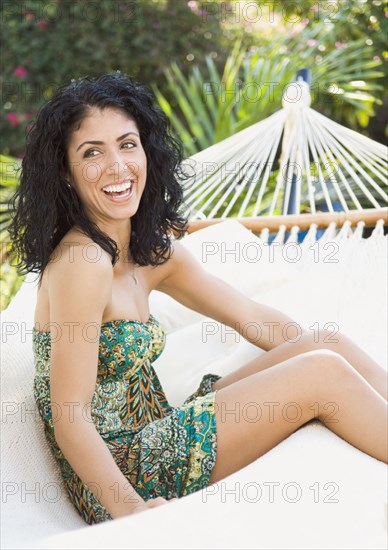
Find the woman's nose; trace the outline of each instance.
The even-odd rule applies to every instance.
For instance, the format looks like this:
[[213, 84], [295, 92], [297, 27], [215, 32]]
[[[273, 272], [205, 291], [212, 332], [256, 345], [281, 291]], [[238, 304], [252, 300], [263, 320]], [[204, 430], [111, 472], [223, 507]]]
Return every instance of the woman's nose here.
[[117, 160], [112, 163], [109, 163], [106, 170], [109, 174], [119, 175], [124, 172], [128, 171], [128, 169], [125, 163]]
[[120, 154], [114, 153], [107, 160], [106, 172], [111, 175], [114, 175], [116, 180], [118, 181], [129, 172], [129, 168], [128, 168], [127, 164]]

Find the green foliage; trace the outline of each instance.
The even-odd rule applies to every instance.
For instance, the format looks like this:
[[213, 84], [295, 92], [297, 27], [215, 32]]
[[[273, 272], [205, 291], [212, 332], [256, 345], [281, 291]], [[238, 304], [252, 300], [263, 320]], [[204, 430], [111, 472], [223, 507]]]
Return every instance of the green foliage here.
[[[22, 157], [26, 132], [41, 105], [49, 99], [57, 88], [70, 82], [71, 78], [87, 75], [91, 76], [118, 69], [129, 74], [144, 83], [157, 85], [163, 95], [169, 95], [169, 85], [162, 70], [174, 63], [186, 78], [195, 64], [206, 79], [209, 58], [219, 74], [236, 39], [240, 39], [242, 51], [256, 51], [268, 61], [272, 55], [272, 46], [282, 39], [283, 47], [274, 48], [275, 54], [296, 59], [298, 69], [306, 57], [310, 57], [317, 67], [330, 51], [338, 49], [340, 58], [343, 53], [342, 44], [349, 44], [354, 40], [364, 41], [365, 55], [371, 60], [384, 57], [387, 20], [384, 16], [384, 4], [381, 0], [320, 2], [313, 0], [303, 0], [299, 2], [274, 2], [274, 11], [270, 10], [270, 2], [254, 1], [240, 0], [102, 0], [98, 2], [85, 0], [18, 0], [3, 3], [1, 21], [3, 45], [3, 69], [1, 79], [3, 101], [0, 110], [0, 128], [3, 138], [3, 153]], [[373, 125], [369, 124], [367, 133], [383, 135], [384, 121], [382, 110]], [[373, 111], [359, 110], [352, 124], [367, 125]], [[324, 27], [314, 48], [305, 44], [308, 39], [312, 41], [315, 27]], [[369, 89], [376, 98], [382, 98], [382, 93]], [[352, 117], [350, 106], [344, 120]], [[342, 117], [340, 107], [334, 113]], [[351, 104], [347, 100], [345, 109]]]
[[[331, 51], [337, 48], [342, 52], [342, 48], [357, 40], [365, 49], [365, 57], [369, 56], [370, 61], [381, 61], [379, 68], [385, 75], [385, 84], [384, 89], [372, 91], [373, 95], [380, 100], [373, 110], [352, 110], [349, 102], [344, 102], [345, 114], [339, 108], [333, 111], [329, 108], [322, 112], [330, 116], [334, 114], [338, 123], [350, 123], [353, 128], [379, 142], [385, 142], [388, 135], [388, 102], [387, 98], [388, 78], [388, 51], [387, 46], [388, 20], [386, 16], [387, 4], [384, 0], [331, 0], [322, 2], [315, 0], [300, 0], [296, 2], [263, 2], [256, 0], [257, 10], [253, 7], [250, 15], [246, 14], [246, 22], [242, 31], [245, 46], [257, 47], [269, 46], [281, 35], [287, 42], [291, 37], [291, 42], [283, 52], [288, 55], [304, 51], [312, 53], [317, 64]], [[312, 51], [305, 37], [316, 27], [323, 27], [323, 31], [317, 39], [316, 51]], [[368, 83], [373, 84], [369, 76]]]
[[307, 68], [312, 70], [311, 94], [313, 107], [328, 116], [353, 127], [359, 122], [368, 121], [373, 114], [375, 105], [383, 103], [376, 94], [382, 92], [383, 87], [375, 81], [385, 75], [379, 68], [381, 61], [371, 59], [363, 40], [357, 40], [344, 47], [333, 49], [324, 54], [318, 49], [325, 26], [321, 24], [305, 31], [299, 40], [279, 38], [268, 45], [246, 52], [242, 49], [240, 41], [236, 43], [221, 72], [210, 57], [205, 57], [207, 66], [205, 71], [194, 65], [187, 78], [175, 63], [164, 71], [168, 89], [164, 95], [156, 84], [153, 90], [161, 106], [170, 118], [177, 132], [183, 141], [188, 156], [228, 137], [277, 111], [282, 106], [282, 96], [287, 85], [294, 79], [298, 69]]
[[[381, 105], [384, 94], [380, 79], [382, 71], [387, 76], [386, 22], [383, 0], [358, 0], [279, 2], [263, 2], [259, 0], [82, 0], [16, 0], [3, 3], [0, 21], [3, 41], [2, 101], [0, 108], [0, 131], [3, 138], [1, 151], [6, 155], [23, 157], [26, 132], [42, 104], [49, 100], [57, 88], [80, 76], [93, 76], [118, 69], [149, 85], [153, 85], [160, 104], [170, 117], [176, 130], [184, 142], [187, 154], [192, 154], [224, 138], [269, 115], [280, 107], [283, 88], [301, 67], [311, 68], [313, 76], [312, 91], [313, 106], [319, 111], [380, 141], [388, 137], [387, 110]], [[7, 227], [10, 214], [8, 202], [18, 183], [17, 159], [1, 157], [0, 162], [0, 235], [2, 239], [0, 284], [2, 295], [1, 310], [5, 307], [21, 283], [9, 254]], [[243, 196], [235, 203], [238, 210]], [[257, 90], [261, 97], [250, 96]]]
[[2, 10], [3, 72], [1, 79], [3, 99], [0, 115], [0, 128], [5, 146], [2, 153], [23, 156], [26, 130], [42, 104], [48, 101], [58, 87], [70, 83], [71, 79], [86, 75], [95, 76], [105, 72], [120, 70], [149, 85], [162, 79], [162, 68], [174, 60], [183, 71], [193, 62], [201, 65], [204, 54], [219, 56], [222, 63], [225, 57], [223, 51], [226, 41], [217, 17], [209, 14], [205, 17], [189, 7], [188, 2], [179, 0], [102, 0], [98, 2], [55, 0], [26, 0], [5, 3]]
[[10, 221], [10, 217], [12, 213], [10, 207], [10, 200], [16, 190], [19, 181], [18, 174], [20, 167], [20, 163], [17, 159], [0, 155], [0, 240], [1, 244], [0, 257], [0, 310], [4, 309], [8, 306], [11, 299], [16, 293], [20, 287], [25, 277], [19, 275], [15, 266], [15, 258], [11, 252], [11, 244], [9, 235], [7, 228]]

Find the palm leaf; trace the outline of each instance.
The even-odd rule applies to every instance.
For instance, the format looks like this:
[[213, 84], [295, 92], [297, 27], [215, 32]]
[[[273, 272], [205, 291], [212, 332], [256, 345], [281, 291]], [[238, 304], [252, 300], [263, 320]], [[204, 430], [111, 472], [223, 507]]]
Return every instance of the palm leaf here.
[[1, 241], [0, 260], [0, 286], [1, 290], [0, 297], [0, 310], [5, 309], [9, 304], [12, 298], [19, 289], [25, 277], [18, 274], [16, 267], [17, 259], [11, 252], [11, 245], [10, 236], [7, 229], [10, 223], [12, 211], [11, 210], [10, 201], [16, 190], [19, 180], [20, 161], [11, 157], [0, 155], [0, 237]]
[[[370, 53], [363, 40], [354, 41], [343, 48], [334, 49], [323, 55], [318, 48], [295, 46], [294, 39], [281, 36], [268, 47], [263, 47], [254, 52], [241, 51], [241, 42], [236, 43], [226, 62], [222, 72], [217, 69], [212, 58], [206, 56], [206, 68], [202, 74], [198, 67], [194, 66], [191, 73], [186, 77], [176, 64], [164, 71], [169, 95], [177, 109], [172, 109], [170, 102], [157, 90], [157, 96], [161, 106], [172, 119], [173, 126], [183, 140], [187, 157], [228, 137], [268, 116], [280, 108], [284, 89], [293, 80], [298, 69], [309, 68], [312, 72], [312, 100], [315, 108], [334, 118], [338, 115], [345, 117], [350, 127], [359, 119], [365, 124], [374, 113], [374, 105], [382, 103], [377, 94], [384, 88], [373, 80], [383, 77], [384, 73], [376, 69], [382, 62], [370, 60]], [[322, 24], [305, 31], [303, 39], [315, 38], [318, 42], [328, 28]], [[255, 88], [261, 92], [255, 101], [249, 96], [248, 90]], [[317, 54], [323, 59], [317, 62]]]

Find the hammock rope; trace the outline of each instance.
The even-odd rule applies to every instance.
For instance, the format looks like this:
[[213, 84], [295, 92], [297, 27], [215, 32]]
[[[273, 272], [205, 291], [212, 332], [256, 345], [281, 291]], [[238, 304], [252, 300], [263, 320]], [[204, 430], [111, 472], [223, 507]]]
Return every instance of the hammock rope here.
[[284, 91], [281, 109], [265, 119], [190, 157], [186, 161], [191, 170], [192, 180], [185, 188], [186, 215], [190, 221], [190, 232], [233, 216], [247, 227], [256, 231], [263, 229], [265, 222], [268, 229], [277, 230], [283, 223], [288, 229], [294, 225], [306, 228], [313, 222], [319, 227], [326, 227], [334, 221], [337, 226], [348, 221], [353, 225], [364, 219], [365, 226], [372, 226], [381, 219], [387, 223], [388, 215], [387, 177], [388, 173], [387, 147], [337, 123], [312, 109], [309, 82], [309, 78], [303, 79], [306, 73], [303, 69], [297, 73], [296, 81], [289, 84]]

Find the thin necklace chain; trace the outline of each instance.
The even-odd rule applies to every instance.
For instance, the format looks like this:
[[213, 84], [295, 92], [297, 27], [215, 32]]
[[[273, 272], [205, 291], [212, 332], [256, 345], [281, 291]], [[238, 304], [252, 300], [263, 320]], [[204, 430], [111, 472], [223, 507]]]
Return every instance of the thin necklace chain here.
[[129, 274], [132, 278], [137, 286], [138, 283], [138, 280], [135, 274], [136, 265], [137, 264], [133, 263], [133, 269], [131, 273]]
[[134, 274], [135, 270], [135, 268], [134, 266], [132, 273], [130, 273], [130, 275], [133, 279], [136, 285], [138, 284], [138, 281], [136, 275]]

